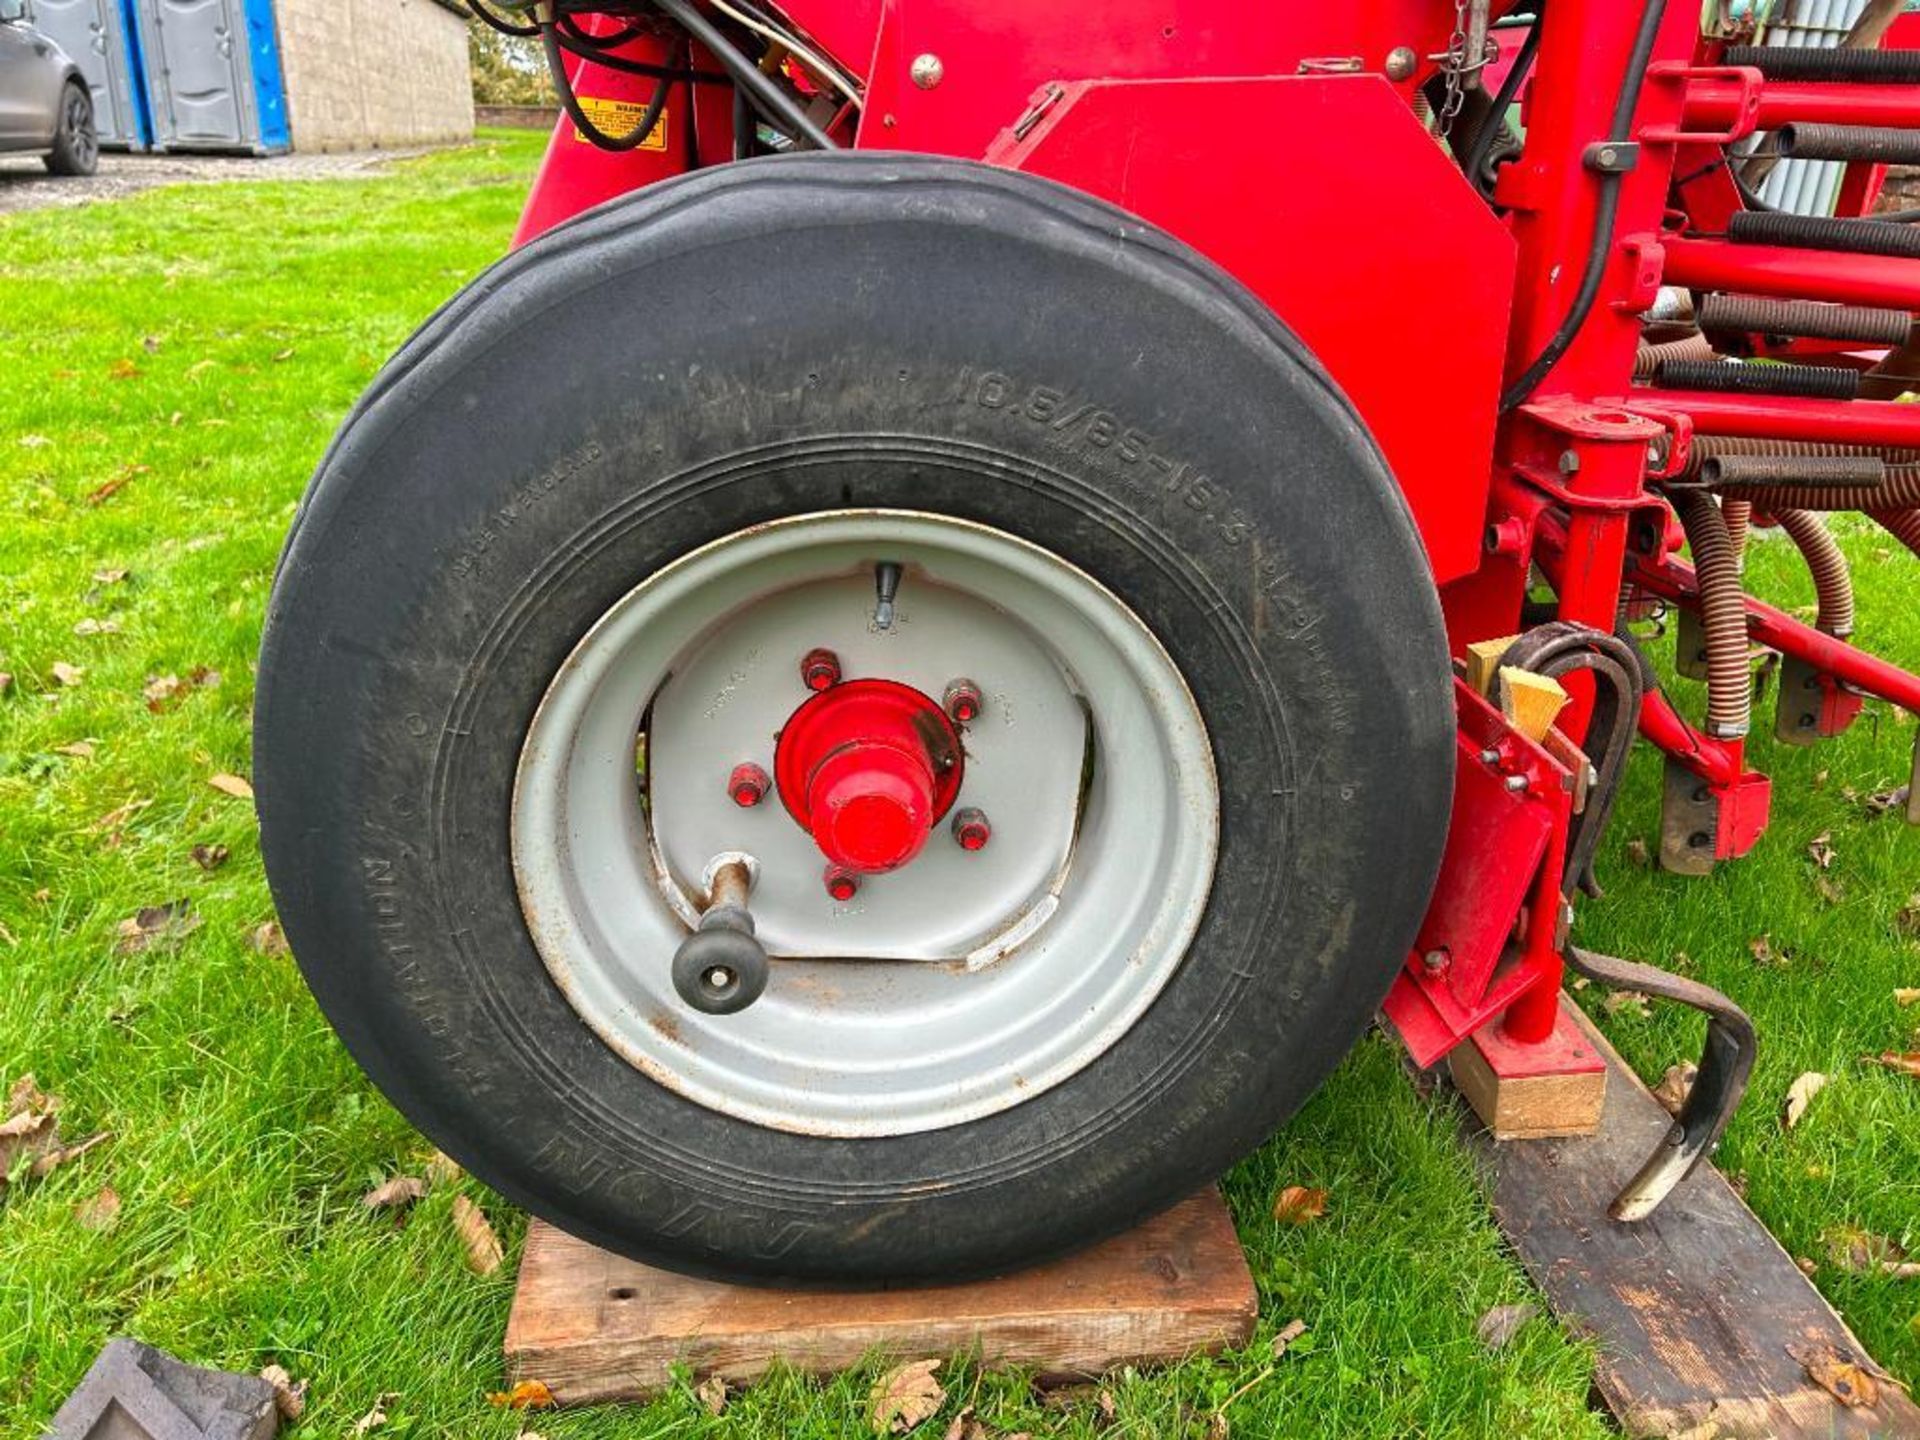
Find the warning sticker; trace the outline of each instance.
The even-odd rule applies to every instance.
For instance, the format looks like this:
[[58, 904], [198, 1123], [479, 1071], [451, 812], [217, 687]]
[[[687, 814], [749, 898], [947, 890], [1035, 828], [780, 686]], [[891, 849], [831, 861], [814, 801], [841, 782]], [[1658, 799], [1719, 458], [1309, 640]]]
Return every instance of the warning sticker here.
[[[641, 120], [647, 107], [639, 102], [583, 96], [578, 96], [578, 104], [588, 120], [605, 134], [618, 137], [629, 133]], [[636, 149], [663, 152], [667, 146], [667, 114], [663, 111], [651, 131], [638, 145]], [[583, 132], [576, 126], [575, 137], [579, 143], [591, 143]]]

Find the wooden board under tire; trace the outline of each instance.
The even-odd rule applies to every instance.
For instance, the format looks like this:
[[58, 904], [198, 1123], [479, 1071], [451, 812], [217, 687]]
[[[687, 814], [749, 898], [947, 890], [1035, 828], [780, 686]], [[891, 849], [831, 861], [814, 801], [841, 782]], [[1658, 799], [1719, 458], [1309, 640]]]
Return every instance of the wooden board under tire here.
[[505, 1343], [509, 1379], [543, 1381], [563, 1404], [644, 1398], [667, 1385], [672, 1364], [683, 1363], [696, 1375], [750, 1380], [779, 1360], [816, 1374], [842, 1370], [877, 1351], [915, 1359], [969, 1351], [988, 1364], [1018, 1365], [1052, 1375], [1095, 1374], [1118, 1365], [1169, 1361], [1246, 1342], [1258, 1314], [1255, 1287], [1219, 1192], [1208, 1189], [1130, 1232], [1071, 1257], [1006, 1278], [953, 1286], [845, 1293], [751, 1288], [681, 1276], [609, 1254], [536, 1220], [529, 1229]]
[[1877, 1368], [1838, 1316], [1716, 1169], [1705, 1166], [1677, 1189], [1650, 1219], [1628, 1226], [1608, 1220], [1606, 1206], [1664, 1134], [1670, 1118], [1607, 1042], [1587, 1026], [1610, 1070], [1601, 1129], [1595, 1136], [1496, 1144], [1471, 1114], [1466, 1121], [1470, 1143], [1491, 1178], [1495, 1211], [1505, 1234], [1563, 1322], [1597, 1344], [1595, 1387], [1629, 1436], [1674, 1435], [1713, 1420], [1716, 1440], [1920, 1436], [1920, 1407], [1891, 1382], [1879, 1382], [1876, 1404], [1849, 1409], [1810, 1379], [1802, 1362], [1824, 1350], [1851, 1356], [1871, 1372]]

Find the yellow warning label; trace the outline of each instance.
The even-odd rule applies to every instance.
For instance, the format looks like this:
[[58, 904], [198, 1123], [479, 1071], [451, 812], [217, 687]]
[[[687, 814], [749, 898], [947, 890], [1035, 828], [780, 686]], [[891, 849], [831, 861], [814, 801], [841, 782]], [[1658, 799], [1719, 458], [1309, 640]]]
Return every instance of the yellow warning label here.
[[[579, 96], [578, 104], [588, 120], [605, 134], [618, 137], [629, 133], [643, 118], [646, 106], [638, 102]], [[667, 114], [663, 111], [651, 131], [636, 149], [665, 152], [667, 145]], [[576, 140], [581, 143], [591, 143], [583, 131], [575, 127]]]

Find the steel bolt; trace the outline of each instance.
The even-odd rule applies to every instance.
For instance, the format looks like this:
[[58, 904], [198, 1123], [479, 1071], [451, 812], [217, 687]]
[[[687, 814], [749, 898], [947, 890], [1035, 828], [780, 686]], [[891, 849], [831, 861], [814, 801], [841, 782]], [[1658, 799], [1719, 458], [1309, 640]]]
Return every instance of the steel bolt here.
[[915, 57], [910, 66], [910, 75], [913, 82], [920, 89], [929, 90], [937, 86], [944, 77], [944, 64], [935, 53], [923, 53]]
[[770, 787], [771, 781], [766, 771], [760, 766], [751, 762], [744, 762], [734, 767], [728, 780], [728, 792], [734, 803], [742, 808], [752, 808], [761, 803]]
[[842, 672], [839, 659], [833, 651], [823, 647], [811, 650], [802, 658], [800, 670], [803, 681], [808, 689], [816, 692], [824, 691], [840, 681]]
[[844, 903], [853, 899], [859, 888], [859, 878], [854, 871], [835, 865], [829, 865], [824, 872], [823, 879], [828, 895], [837, 902]]
[[1557, 467], [1562, 475], [1572, 476], [1580, 469], [1580, 458], [1577, 452], [1571, 449], [1563, 450], [1558, 458]]
[[1426, 952], [1422, 958], [1425, 969], [1431, 973], [1438, 973], [1447, 969], [1450, 963], [1450, 951], [1445, 947], [1437, 947]]
[[1395, 81], [1403, 81], [1412, 77], [1415, 72], [1417, 64], [1417, 55], [1413, 48], [1403, 45], [1394, 48], [1388, 52], [1383, 69], [1388, 79]]
[[983, 697], [979, 686], [968, 678], [958, 678], [949, 683], [943, 696], [943, 708], [956, 723], [967, 724], [978, 718], [983, 708]]
[[1523, 774], [1510, 774], [1505, 777], [1503, 784], [1508, 791], [1516, 793], [1525, 793], [1529, 787], [1528, 778]]
[[951, 825], [952, 836], [964, 851], [975, 852], [984, 848], [991, 836], [991, 826], [984, 812], [977, 808], [965, 808], [955, 813]]

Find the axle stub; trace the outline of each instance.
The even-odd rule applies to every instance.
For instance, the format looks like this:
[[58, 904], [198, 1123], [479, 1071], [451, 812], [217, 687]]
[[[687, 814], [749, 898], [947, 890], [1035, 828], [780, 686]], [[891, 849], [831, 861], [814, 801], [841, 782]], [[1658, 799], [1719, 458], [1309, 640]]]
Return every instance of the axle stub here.
[[1610, 1218], [1624, 1223], [1646, 1219], [1684, 1178], [1711, 1156], [1746, 1090], [1757, 1051], [1757, 1038], [1751, 1019], [1725, 995], [1703, 984], [1648, 965], [1566, 947], [1566, 964], [1587, 978], [1611, 988], [1629, 989], [1701, 1010], [1709, 1022], [1696, 1078], [1680, 1113], [1657, 1148], [1609, 1206]]

